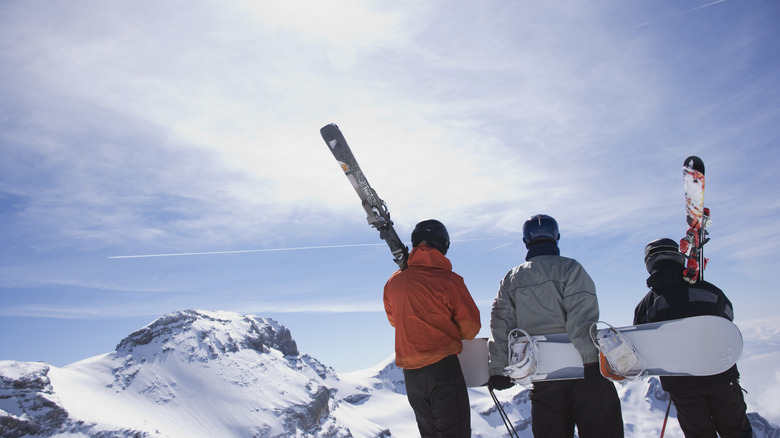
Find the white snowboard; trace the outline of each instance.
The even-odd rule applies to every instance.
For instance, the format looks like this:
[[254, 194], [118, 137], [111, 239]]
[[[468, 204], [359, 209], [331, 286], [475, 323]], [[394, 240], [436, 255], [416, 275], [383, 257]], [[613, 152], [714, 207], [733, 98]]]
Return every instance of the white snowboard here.
[[[717, 374], [727, 370], [736, 363], [742, 353], [742, 336], [737, 326], [725, 318], [714, 316], [698, 316], [689, 318], [616, 328], [631, 344], [639, 355], [647, 374], [656, 376], [679, 375], [697, 376]], [[538, 346], [537, 374], [532, 381], [572, 379], [584, 377], [581, 359], [575, 347], [570, 343], [566, 334], [533, 336]], [[464, 341], [464, 350], [459, 356], [467, 386], [485, 386], [489, 377], [487, 338], [479, 338], [471, 341]], [[639, 370], [642, 365], [638, 363], [635, 369]]]
[[471, 340], [462, 340], [463, 346], [463, 350], [458, 356], [467, 387], [478, 387], [487, 385], [489, 379], [488, 358], [489, 360], [488, 343], [488, 338], [476, 338]]

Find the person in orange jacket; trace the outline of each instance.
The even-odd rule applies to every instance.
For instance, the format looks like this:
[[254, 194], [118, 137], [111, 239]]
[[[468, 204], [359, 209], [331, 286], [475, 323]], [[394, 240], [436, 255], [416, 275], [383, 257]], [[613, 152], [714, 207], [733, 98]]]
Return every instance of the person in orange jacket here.
[[451, 261], [445, 257], [450, 244], [448, 231], [440, 221], [430, 219], [419, 222], [412, 233], [412, 249], [408, 259], [408, 268], [394, 272], [384, 287], [384, 304], [389, 322], [395, 329], [395, 364], [403, 370], [408, 400], [413, 410], [422, 437], [452, 437], [465, 438], [471, 435], [469, 400], [466, 385], [457, 355], [462, 349], [462, 339], [473, 339], [481, 329], [479, 312], [462, 278], [452, 271]]

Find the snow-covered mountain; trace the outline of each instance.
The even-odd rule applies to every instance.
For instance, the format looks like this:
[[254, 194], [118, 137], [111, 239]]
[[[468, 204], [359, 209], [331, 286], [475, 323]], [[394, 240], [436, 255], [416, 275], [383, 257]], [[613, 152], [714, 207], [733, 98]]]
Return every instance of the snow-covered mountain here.
[[[43, 363], [0, 361], [0, 437], [97, 437], [101, 438], [184, 437], [418, 437], [414, 416], [406, 400], [402, 373], [390, 358], [372, 369], [340, 375], [310, 356], [300, 353], [290, 332], [275, 320], [233, 313], [187, 310], [168, 314], [121, 340], [115, 351], [59, 368]], [[656, 378], [620, 386], [627, 437], [658, 436], [668, 400]], [[473, 437], [503, 437], [507, 431], [486, 389], [470, 389]], [[519, 388], [495, 393], [521, 436], [531, 437], [529, 391]], [[749, 414], [758, 437], [780, 437], [780, 429], [756, 413]], [[671, 419], [665, 436], [682, 436], [675, 419]]]

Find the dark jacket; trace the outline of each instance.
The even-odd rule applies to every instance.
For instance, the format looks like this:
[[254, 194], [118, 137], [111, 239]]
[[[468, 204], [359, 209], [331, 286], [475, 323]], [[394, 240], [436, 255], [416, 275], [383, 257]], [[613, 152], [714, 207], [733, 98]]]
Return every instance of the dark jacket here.
[[[722, 291], [711, 283], [701, 280], [691, 285], [683, 279], [683, 266], [671, 260], [657, 262], [655, 268], [647, 280], [647, 286], [652, 288], [634, 310], [634, 324], [640, 324], [677, 319], [694, 316], [709, 315], [721, 316], [733, 321], [734, 314], [731, 302]], [[735, 365], [728, 370], [720, 374], [709, 376], [664, 376], [660, 378], [663, 389], [667, 391], [680, 391], [696, 389], [714, 384], [735, 381], [740, 377]]]

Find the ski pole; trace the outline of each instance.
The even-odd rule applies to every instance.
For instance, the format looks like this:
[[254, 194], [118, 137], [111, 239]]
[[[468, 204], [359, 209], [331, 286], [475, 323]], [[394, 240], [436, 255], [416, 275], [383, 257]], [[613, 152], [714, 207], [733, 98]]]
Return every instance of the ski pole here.
[[669, 404], [668, 404], [661, 431], [660, 438], [663, 438], [665, 431], [672, 401], [670, 396]]
[[500, 416], [507, 430], [510, 437], [519, 437], [517, 433], [507, 415], [505, 411], [501, 405], [494, 392], [492, 387], [488, 387], [491, 396], [496, 406]]

